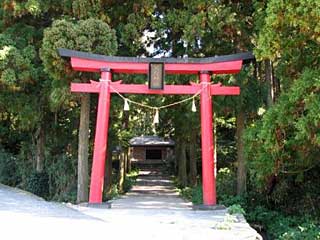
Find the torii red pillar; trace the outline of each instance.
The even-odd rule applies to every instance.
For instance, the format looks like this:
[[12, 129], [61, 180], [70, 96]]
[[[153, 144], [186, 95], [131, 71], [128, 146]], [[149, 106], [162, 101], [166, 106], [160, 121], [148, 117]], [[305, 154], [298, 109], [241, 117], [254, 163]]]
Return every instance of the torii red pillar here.
[[100, 83], [97, 117], [95, 137], [93, 155], [93, 159], [91, 177], [90, 191], [89, 200], [90, 203], [102, 203], [102, 195], [104, 183], [105, 165], [106, 156], [107, 150], [108, 128], [109, 122], [110, 100], [110, 83], [112, 79], [110, 69], [102, 69]]
[[203, 86], [200, 96], [201, 118], [201, 136], [202, 158], [202, 177], [203, 199], [203, 205], [216, 205], [216, 191], [214, 171], [214, 154], [213, 133], [212, 120], [213, 122], [212, 111], [212, 104], [210, 83], [211, 81], [210, 76], [208, 72], [200, 72], [200, 82]]
[[112, 73], [147, 74], [149, 66], [148, 63], [156, 60], [154, 59], [144, 59], [124, 57], [113, 57], [87, 53], [64, 49], [59, 49], [60, 56], [71, 58], [71, 64], [73, 69], [78, 71], [97, 72], [101, 73], [100, 82], [91, 81], [90, 83], [71, 83], [71, 92], [77, 92], [98, 93], [99, 97], [94, 150], [91, 178], [89, 203], [102, 203], [102, 197], [107, 144], [110, 102], [110, 93], [145, 94], [188, 94], [193, 95], [200, 92], [201, 118], [202, 169], [203, 199], [204, 206], [216, 205], [216, 191], [214, 171], [214, 155], [213, 132], [212, 123], [213, 119], [212, 112], [212, 95], [240, 95], [240, 88], [232, 86], [222, 86], [220, 83], [212, 85], [210, 79], [212, 74], [229, 74], [238, 73], [241, 69], [243, 60], [249, 60], [254, 58], [251, 53], [245, 53], [202, 59], [172, 59], [162, 60], [165, 64], [165, 72], [168, 74], [200, 74], [200, 84], [182, 85], [164, 85], [164, 89], [160, 90], [155, 90], [149, 89], [145, 84], [122, 84], [121, 81], [116, 82], [112, 82]]

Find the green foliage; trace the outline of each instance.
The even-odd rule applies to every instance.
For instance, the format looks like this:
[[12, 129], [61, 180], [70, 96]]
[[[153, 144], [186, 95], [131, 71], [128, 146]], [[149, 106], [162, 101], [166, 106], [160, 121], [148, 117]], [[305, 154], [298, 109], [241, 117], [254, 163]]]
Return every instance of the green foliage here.
[[238, 204], [234, 204], [228, 207], [228, 213], [231, 214], [240, 214], [245, 215], [245, 210], [241, 207], [242, 206]]
[[192, 197], [191, 199], [192, 203], [197, 204], [202, 204], [203, 202], [203, 198], [202, 185], [199, 185], [197, 186], [193, 188], [192, 187], [191, 195], [192, 193]]
[[[13, 40], [17, 37], [8, 31], [5, 33], [1, 33], [0, 38], [0, 108], [4, 109], [15, 116], [15, 124], [16, 128], [25, 129], [32, 129], [40, 118], [40, 115], [37, 111], [38, 104], [36, 99], [29, 95], [31, 93], [39, 79], [39, 69], [35, 66], [36, 56], [35, 48], [31, 45]], [[16, 97], [12, 97], [14, 93]]]
[[183, 198], [188, 200], [192, 202], [192, 203], [196, 205], [201, 204], [203, 203], [202, 186], [203, 185], [198, 185], [194, 187], [187, 187], [180, 190], [180, 193]]
[[179, 193], [183, 198], [187, 200], [191, 200], [193, 196], [192, 195], [192, 188], [190, 187], [186, 187], [182, 189], [179, 189]]
[[104, 199], [102, 200], [107, 201], [118, 198], [120, 194], [119, 191], [118, 185], [117, 184], [113, 184], [111, 187], [110, 192], [106, 195], [104, 195]]
[[112, 175], [113, 182], [111, 188], [108, 192], [106, 192], [106, 188], [103, 195], [103, 201], [107, 201], [118, 198], [119, 196], [128, 192], [133, 186], [136, 182], [137, 176], [138, 178], [139, 170], [137, 169], [132, 169], [131, 172], [126, 174], [123, 185], [123, 191], [119, 191], [119, 187], [116, 175], [114, 172]]
[[264, 226], [266, 231], [267, 231], [272, 239], [290, 240], [303, 239], [320, 239], [320, 227], [319, 222], [307, 217], [294, 217], [286, 216], [278, 212], [269, 210], [262, 206], [256, 206], [255, 208], [251, 208], [246, 216], [247, 220], [253, 224], [258, 224]]
[[[277, 66], [276, 71], [277, 75], [285, 78], [283, 82], [290, 83], [296, 78], [297, 74], [301, 73], [304, 67], [312, 68], [319, 66], [319, 61], [320, 47], [319, 49], [320, 39], [319, 37], [320, 29], [319, 21], [320, 17], [320, 3], [316, 0], [292, 0], [288, 1], [284, 0], [273, 0], [268, 2], [266, 9], [262, 9], [266, 6], [262, 6], [257, 2], [257, 16], [260, 20], [258, 23], [259, 33], [257, 41], [257, 47], [255, 50], [257, 57], [263, 59], [271, 59], [277, 61]], [[261, 17], [261, 15], [266, 17]]]
[[8, 0], [4, 1], [1, 1], [1, 7], [6, 11], [3, 11], [2, 17], [6, 22], [13, 21], [17, 19], [21, 19], [30, 17], [33, 18], [41, 18], [43, 14], [48, 13], [50, 12], [48, 11], [63, 10], [61, 9], [67, 8], [68, 5], [67, 0], [61, 1], [49, 1], [37, 0], [15, 1]]
[[[237, 4], [220, 2], [197, 0], [198, 1], [182, 1], [182, 3], [174, 3], [169, 7], [167, 11], [163, 11], [164, 18], [157, 19], [157, 26], [161, 41], [165, 38], [164, 32], [169, 35], [169, 39], [172, 41], [172, 45], [163, 42], [162, 49], [166, 50], [171, 47], [174, 55], [179, 56], [186, 54], [193, 56], [200, 56], [216, 54], [221, 54], [235, 50], [235, 46], [240, 47], [250, 48], [250, 38], [248, 35], [252, 27], [250, 15], [252, 11], [250, 4], [238, 3]], [[159, 6], [160, 11], [164, 9]], [[230, 39], [236, 42], [235, 45]]]
[[[217, 179], [217, 194], [219, 203], [228, 205], [237, 204], [241, 201], [241, 197], [236, 197], [230, 198], [234, 195], [235, 189], [235, 176], [233, 172], [228, 168], [221, 168], [223, 169], [219, 169], [216, 179]], [[186, 187], [179, 190], [182, 197], [190, 201], [194, 204], [202, 204], [203, 202], [203, 198], [202, 185], [200, 184], [194, 187]]]
[[306, 69], [300, 77], [292, 86], [287, 93], [282, 94], [278, 102], [270, 109], [266, 112], [261, 121], [257, 122], [247, 131], [246, 138], [247, 156], [251, 173], [260, 184], [264, 183], [266, 177], [273, 173], [280, 174], [292, 173], [297, 177], [309, 170], [315, 167], [319, 164], [319, 148], [320, 144], [319, 139], [319, 130], [320, 116], [318, 112], [319, 108], [320, 97], [319, 93], [320, 89], [320, 85], [319, 70], [314, 70]]
[[225, 205], [226, 206], [239, 205], [244, 207], [246, 203], [246, 198], [244, 196], [234, 195], [218, 195], [218, 200], [219, 204]]
[[28, 176], [26, 186], [26, 190], [35, 194], [39, 196], [44, 198], [48, 198], [49, 196], [49, 178], [47, 173], [45, 172], [36, 172], [34, 171]]
[[36, 67], [34, 63], [36, 55], [35, 49], [32, 45], [22, 44], [18, 41], [14, 41], [16, 36], [7, 31], [7, 33], [1, 33], [0, 36], [0, 83], [10, 90], [20, 91], [25, 90], [28, 84], [34, 84], [37, 80]]
[[[57, 20], [52, 24], [52, 28], [46, 29], [44, 33], [44, 37], [41, 50], [40, 51], [40, 55], [45, 67], [46, 72], [50, 75], [55, 79], [61, 79], [61, 80], [66, 78], [66, 72], [72, 72], [67, 60], [62, 60], [58, 53], [58, 48], [65, 48], [74, 49], [75, 45], [74, 41], [76, 40], [77, 35], [75, 27], [73, 23], [66, 20]], [[64, 69], [68, 67], [67, 71]]]
[[52, 157], [51, 159], [47, 159], [47, 162], [51, 162], [47, 169], [49, 177], [49, 189], [50, 197], [55, 200], [60, 201], [65, 201], [76, 202], [76, 188], [77, 190], [76, 179], [77, 174], [76, 171], [76, 167], [77, 159], [76, 159], [69, 155], [62, 154], [58, 155]]
[[73, 2], [72, 0], [72, 8], [73, 14], [79, 18], [80, 19], [85, 19], [95, 17], [99, 15], [102, 10], [102, 1], [99, 0], [95, 1], [78, 0], [74, 0]]
[[42, 59], [47, 73], [55, 79], [67, 79], [71, 80], [75, 76], [70, 67], [69, 60], [62, 59], [57, 52], [58, 48], [64, 48], [107, 55], [112, 55], [116, 53], [117, 49], [117, 43], [115, 33], [115, 31], [110, 28], [108, 24], [100, 20], [91, 18], [86, 20], [81, 20], [76, 23], [66, 20], [56, 20], [51, 27], [45, 30], [41, 51], [41, 59]]
[[[250, 190], [247, 195], [241, 196], [228, 195], [218, 196], [219, 204], [227, 205], [230, 214], [238, 213], [245, 214], [246, 220], [259, 231], [266, 232], [270, 239], [319, 239], [320, 222], [314, 217], [309, 217], [308, 215], [304, 214], [300, 216], [289, 216], [280, 211], [270, 210], [272, 206], [268, 206], [265, 196], [261, 193]], [[302, 203], [298, 206], [303, 207]]]
[[292, 227], [288, 229], [280, 235], [279, 240], [298, 240], [311, 239], [315, 239], [319, 240], [320, 238], [320, 226], [312, 222], [304, 222], [295, 227]]
[[233, 171], [230, 170], [232, 169], [226, 168], [220, 168], [218, 171], [216, 178], [217, 191], [217, 195], [221, 197], [226, 196], [224, 195], [230, 196], [234, 194], [235, 194], [235, 183], [236, 185], [235, 179], [235, 175]]
[[[313, 0], [276, 1], [274, 0], [269, 2], [266, 11], [266, 16], [264, 26], [261, 31], [258, 41], [258, 46], [262, 48], [257, 50], [261, 51], [259, 56], [269, 57], [271, 59], [276, 57], [278, 53], [289, 52], [293, 53], [294, 49], [298, 49], [305, 44], [313, 46], [316, 51], [315, 47], [320, 43], [319, 35], [320, 31], [319, 27], [320, 5], [319, 1]], [[281, 34], [277, 33], [281, 32]]]
[[69, 59], [64, 59], [59, 56], [58, 52], [58, 48], [63, 48], [107, 55], [114, 55], [117, 51], [117, 43], [115, 31], [110, 28], [109, 25], [102, 21], [97, 19], [89, 18], [91, 19], [81, 20], [75, 23], [64, 19], [54, 21], [51, 27], [45, 30], [40, 54], [45, 70], [54, 80], [52, 85], [53, 89], [51, 96], [52, 107], [55, 109], [62, 105], [67, 103], [71, 96], [68, 89], [70, 81], [77, 79], [86, 82], [90, 78], [73, 71], [70, 65]]
[[136, 182], [139, 172], [139, 170], [132, 170], [130, 173], [126, 174], [123, 185], [123, 192], [125, 193], [129, 191], [133, 186]]
[[17, 174], [16, 172], [17, 170], [17, 164], [16, 159], [13, 154], [6, 152], [0, 145], [0, 183], [11, 186], [16, 186], [20, 180], [20, 178]]

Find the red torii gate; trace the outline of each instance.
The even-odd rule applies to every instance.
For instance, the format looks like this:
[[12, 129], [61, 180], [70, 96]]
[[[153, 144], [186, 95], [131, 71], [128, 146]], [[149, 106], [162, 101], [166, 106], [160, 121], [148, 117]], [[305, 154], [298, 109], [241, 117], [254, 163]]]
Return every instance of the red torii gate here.
[[[243, 61], [253, 60], [253, 55], [250, 53], [244, 53], [198, 59], [192, 58], [185, 59], [167, 58], [156, 59], [152, 58], [113, 57], [76, 51], [65, 49], [59, 49], [60, 56], [71, 58], [71, 64], [73, 69], [77, 71], [98, 72], [102, 74], [99, 82], [93, 81], [89, 83], [71, 83], [71, 92], [99, 93], [99, 95], [96, 127], [90, 189], [89, 203], [102, 203], [102, 196], [104, 179], [109, 117], [110, 101], [110, 93], [156, 94], [187, 94], [194, 95], [200, 91], [201, 119], [202, 173], [203, 195], [203, 204], [208, 206], [212, 205], [216, 205], [216, 188], [214, 172], [214, 152], [212, 118], [212, 95], [240, 95], [240, 88], [233, 86], [223, 86], [220, 84], [211, 85], [211, 74], [231, 74], [238, 73], [242, 67]], [[200, 74], [200, 84], [193, 83], [190, 85], [164, 85], [164, 88], [159, 90], [149, 89], [147, 85], [141, 84], [122, 84], [121, 81], [112, 82], [112, 73], [144, 74], [148, 74], [150, 62], [159, 62], [164, 63], [164, 70], [166, 74]]]

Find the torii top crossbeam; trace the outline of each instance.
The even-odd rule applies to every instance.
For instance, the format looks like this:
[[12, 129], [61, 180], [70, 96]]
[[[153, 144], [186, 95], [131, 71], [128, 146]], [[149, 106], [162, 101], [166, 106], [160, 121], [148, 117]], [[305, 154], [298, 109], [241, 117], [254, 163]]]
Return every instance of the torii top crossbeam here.
[[[89, 83], [71, 83], [71, 92], [77, 92], [98, 93], [99, 97], [97, 118], [90, 189], [89, 203], [101, 203], [102, 199], [107, 143], [108, 124], [110, 104], [110, 93], [117, 93], [159, 94], [189, 94], [193, 95], [200, 92], [201, 118], [201, 132], [203, 195], [203, 203], [208, 206], [216, 204], [216, 192], [214, 172], [214, 164], [213, 153], [214, 151], [212, 121], [213, 117], [212, 112], [212, 95], [240, 95], [240, 88], [235, 86], [223, 86], [220, 84], [211, 84], [211, 74], [232, 74], [237, 73], [241, 70], [243, 63], [254, 60], [254, 56], [250, 53], [242, 53], [231, 55], [219, 56], [199, 59], [195, 58], [162, 58], [158, 59], [152, 58], [116, 57], [107, 56], [76, 51], [65, 49], [59, 49], [60, 56], [70, 58], [72, 68], [77, 71], [100, 72], [101, 74], [100, 82], [92, 81]], [[156, 90], [150, 89], [145, 84], [122, 84], [121, 81], [116, 82], [112, 82], [112, 73], [145, 74], [149, 72], [149, 62], [160, 62], [164, 64], [164, 72], [167, 74], [198, 74], [200, 77], [200, 84], [192, 83], [189, 85], [164, 85], [163, 89]]]
[[132, 57], [123, 57], [107, 56], [65, 49], [58, 49], [60, 56], [65, 57], [71, 57], [71, 64], [74, 70], [92, 72], [100, 72], [102, 68], [108, 67], [115, 73], [144, 74], [148, 74], [148, 63], [153, 62], [158, 62], [165, 63], [165, 72], [168, 74], [198, 74], [199, 72], [206, 71], [211, 72], [214, 74], [227, 74], [239, 72], [243, 63], [250, 61], [254, 59], [253, 54], [249, 52], [230, 55], [219, 56], [203, 58], [154, 58]]
[[[63, 57], [67, 57], [71, 59], [71, 64], [73, 69], [78, 71], [97, 72], [101, 72], [102, 69], [107, 68], [111, 69], [113, 73], [144, 74], [148, 73], [150, 62], [160, 62], [165, 64], [164, 69], [166, 74], [198, 74], [202, 72], [206, 72], [214, 74], [232, 74], [237, 73], [242, 69], [242, 64], [252, 60], [254, 57], [250, 52], [221, 56], [202, 58], [149, 58], [121, 57], [107, 56], [83, 52], [66, 49], [59, 49], [59, 54]], [[112, 88], [110, 88], [110, 92], [145, 94], [195, 94], [203, 87], [199, 84], [183, 85], [164, 85], [164, 90], [153, 90], [148, 88], [148, 86], [140, 84], [119, 84], [122, 82], [111, 82]], [[211, 95], [238, 95], [240, 91], [239, 87], [222, 86], [218, 84], [216, 85], [211, 85]], [[100, 85], [96, 82], [91, 81], [91, 83], [85, 84], [80, 84], [72, 83], [71, 88], [72, 92], [85, 92], [98, 93]]]

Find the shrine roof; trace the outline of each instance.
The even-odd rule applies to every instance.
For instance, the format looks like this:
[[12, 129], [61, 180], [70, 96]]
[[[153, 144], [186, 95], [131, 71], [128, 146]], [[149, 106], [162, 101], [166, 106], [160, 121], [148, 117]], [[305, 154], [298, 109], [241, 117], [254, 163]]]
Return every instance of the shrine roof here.
[[130, 146], [135, 147], [141, 146], [139, 147], [148, 146], [156, 146], [167, 147], [171, 147], [175, 145], [175, 143], [174, 141], [170, 139], [166, 139], [166, 140], [158, 136], [142, 136], [138, 137], [135, 137], [129, 140], [129, 142]]
[[197, 58], [188, 58], [190, 57], [182, 58], [159, 58], [137, 57], [133, 57], [113, 56], [109, 56], [85, 52], [72, 50], [63, 48], [58, 48], [58, 52], [61, 57], [88, 59], [93, 60], [113, 62], [121, 62], [144, 63], [156, 62], [165, 63], [204, 63], [202, 64], [211, 63], [226, 62], [230, 61], [243, 60], [244, 64], [253, 61], [255, 58], [252, 52], [247, 52], [239, 53], [228, 55], [215, 56], [211, 57]]

